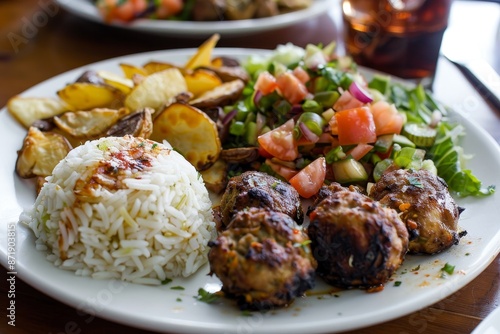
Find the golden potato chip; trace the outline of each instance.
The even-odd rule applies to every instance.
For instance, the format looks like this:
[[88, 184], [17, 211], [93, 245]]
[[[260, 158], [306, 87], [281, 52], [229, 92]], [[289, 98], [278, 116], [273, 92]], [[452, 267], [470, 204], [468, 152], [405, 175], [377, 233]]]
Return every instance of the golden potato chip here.
[[38, 98], [16, 96], [8, 100], [7, 107], [8, 111], [24, 126], [28, 128], [36, 121], [58, 115], [71, 109], [69, 105], [63, 101], [57, 98]]
[[186, 81], [188, 91], [192, 93], [194, 97], [196, 97], [222, 84], [222, 80], [213, 72], [208, 70], [203, 69], [199, 69], [185, 74], [184, 77]]
[[71, 149], [71, 145], [62, 135], [51, 132], [43, 132], [34, 127], [30, 127], [24, 140], [22, 148], [18, 153], [18, 157], [16, 163], [16, 173], [23, 178], [29, 178], [37, 176], [45, 177], [51, 174], [53, 169], [68, 153]]
[[162, 71], [170, 68], [174, 68], [178, 67], [174, 65], [173, 64], [155, 61], [151, 61], [143, 65], [143, 67], [147, 74], [150, 74]]
[[104, 134], [109, 128], [116, 124], [118, 120], [129, 113], [126, 108], [114, 109], [96, 108], [88, 111], [67, 112], [59, 116], [54, 117], [54, 122], [58, 128], [76, 138], [84, 138], [89, 139], [97, 137]]
[[207, 66], [211, 65], [212, 52], [220, 38], [220, 34], [214, 34], [198, 48], [196, 53], [190, 57], [190, 58], [184, 66], [185, 69], [195, 69], [202, 66]]
[[146, 70], [144, 68], [132, 65], [131, 64], [121, 63], [119, 65], [122, 70], [126, 79], [131, 79], [135, 76], [133, 75], [147, 76], [148, 74]]
[[224, 160], [218, 159], [214, 164], [207, 169], [200, 171], [206, 187], [209, 190], [217, 194], [221, 193], [226, 187], [228, 179], [227, 177], [228, 165]]
[[122, 77], [111, 72], [105, 71], [99, 71], [98, 70], [97, 75], [103, 79], [105, 83], [114, 87], [118, 89], [125, 94], [127, 94], [131, 91], [134, 86], [134, 82], [130, 79], [123, 77]]
[[125, 106], [133, 111], [148, 107], [156, 110], [161, 107], [172, 98], [179, 94], [187, 91], [186, 81], [178, 68], [171, 68], [147, 76], [125, 97]]
[[123, 94], [117, 89], [110, 86], [79, 82], [71, 83], [57, 92], [58, 96], [75, 110], [89, 110], [95, 108], [99, 108], [116, 107], [122, 104], [123, 98]]
[[175, 103], [169, 106], [159, 114], [153, 123], [153, 132], [150, 139], [160, 142], [166, 140], [188, 160], [192, 164], [199, 170], [203, 170], [211, 166], [219, 157], [221, 150], [221, 145], [216, 124], [202, 111], [194, 107], [185, 104]]

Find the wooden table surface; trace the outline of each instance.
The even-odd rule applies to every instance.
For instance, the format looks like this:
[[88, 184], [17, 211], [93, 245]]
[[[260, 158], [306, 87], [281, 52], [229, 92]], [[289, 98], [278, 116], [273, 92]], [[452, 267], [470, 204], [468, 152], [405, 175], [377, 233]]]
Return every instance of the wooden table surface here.
[[[148, 34], [104, 26], [90, 22], [65, 12], [47, 0], [0, 0], [0, 106], [4, 106], [9, 98], [48, 78], [71, 69], [100, 60], [139, 52], [190, 47], [197, 47], [205, 38], [192, 38], [165, 36], [160, 34]], [[470, 333], [500, 302], [500, 257], [497, 256], [483, 273], [462, 289], [436, 304], [412, 314], [378, 325], [354, 331], [349, 333]], [[18, 278], [16, 282], [16, 327], [8, 326], [6, 316], [8, 284], [6, 270], [2, 268], [3, 277], [0, 281], [1, 318], [0, 333], [149, 333], [98, 318], [88, 321], [75, 309], [59, 302], [27, 285]], [[308, 43], [327, 43], [338, 38], [341, 29], [338, 8], [334, 7], [327, 13], [313, 20], [290, 27], [261, 33], [235, 37], [222, 36], [218, 46], [273, 49], [278, 44], [289, 42], [302, 46]], [[500, 143], [500, 110], [494, 110], [463, 77], [461, 73], [445, 59], [440, 59], [434, 85], [435, 94], [443, 101], [466, 112]], [[480, 15], [467, 15], [474, 10], [484, 14], [496, 12], [497, 19], [489, 22], [489, 29], [498, 29], [499, 16], [498, 5], [490, 3], [455, 1], [452, 12], [452, 19], [461, 21], [465, 26], [485, 29]], [[500, 73], [499, 34], [480, 34], [483, 38], [472, 39], [484, 56]], [[343, 47], [340, 40], [339, 51]], [[490, 39], [484, 36], [497, 36]]]

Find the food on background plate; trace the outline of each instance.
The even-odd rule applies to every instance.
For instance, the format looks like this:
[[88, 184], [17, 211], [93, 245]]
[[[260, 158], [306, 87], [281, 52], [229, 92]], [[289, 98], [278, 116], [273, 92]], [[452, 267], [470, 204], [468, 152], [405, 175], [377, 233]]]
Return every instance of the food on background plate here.
[[296, 298], [302, 296], [304, 292], [314, 287], [316, 262], [311, 252], [307, 235], [300, 229], [289, 215], [279, 212], [260, 207], [250, 207], [237, 212], [225, 230], [221, 232], [216, 240], [210, 242], [209, 260], [211, 273], [216, 275], [222, 281], [222, 291], [228, 296], [236, 299], [241, 309], [260, 310], [267, 310], [279, 306], [287, 306]]
[[103, 18], [107, 22], [111, 22], [115, 21], [128, 22], [143, 18], [151, 19], [155, 19], [191, 21], [210, 21], [239, 20], [257, 18], [270, 17], [293, 11], [304, 9], [312, 5], [313, 0], [158, 0], [93, 0], [96, 6], [99, 10]]
[[157, 285], [168, 278], [191, 276], [207, 261], [208, 242], [215, 237], [215, 226], [208, 192], [194, 167], [173, 149], [163, 144], [140, 138], [126, 136], [122, 137], [107, 137], [87, 142], [71, 151], [56, 167], [41, 190], [31, 210], [23, 213], [21, 220], [35, 232], [37, 249], [48, 251], [48, 259], [60, 268], [73, 271], [78, 275], [104, 279], [119, 279], [137, 283]]

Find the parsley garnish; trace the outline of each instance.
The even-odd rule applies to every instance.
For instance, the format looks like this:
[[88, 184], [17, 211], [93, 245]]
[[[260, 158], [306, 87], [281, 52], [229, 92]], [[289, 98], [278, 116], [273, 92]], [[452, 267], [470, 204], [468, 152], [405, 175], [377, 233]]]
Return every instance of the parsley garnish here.
[[161, 281], [161, 284], [164, 285], [168, 284], [168, 283], [172, 282], [172, 279], [168, 278], [164, 279], [166, 280]]
[[418, 271], [420, 269], [420, 265], [419, 265], [416, 267], [411, 269], [412, 272]]
[[394, 284], [394, 286], [398, 287], [399, 286], [403, 283], [400, 281], [395, 281]]
[[443, 268], [440, 269], [450, 275], [452, 275], [454, 271], [455, 267], [456, 266], [451, 265], [448, 263], [446, 263]]
[[185, 290], [185, 288], [181, 286], [174, 286], [169, 289], [173, 290]]
[[155, 143], [152, 145], [152, 149], [155, 149], [158, 145], [159, 144]]
[[198, 296], [194, 296], [197, 300], [208, 303], [212, 303], [218, 299], [219, 297], [217, 294], [208, 292], [202, 288], [201, 287], [198, 291]]

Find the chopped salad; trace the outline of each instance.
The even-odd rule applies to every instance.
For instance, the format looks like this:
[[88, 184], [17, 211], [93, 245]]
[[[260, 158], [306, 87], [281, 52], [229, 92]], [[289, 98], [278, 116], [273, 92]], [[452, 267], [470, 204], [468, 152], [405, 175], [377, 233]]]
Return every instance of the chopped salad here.
[[362, 75], [357, 65], [348, 57], [337, 57], [334, 52], [334, 43], [325, 46], [307, 45], [306, 49], [290, 44], [280, 46], [268, 56], [251, 56], [243, 64], [251, 78], [243, 92], [243, 97], [237, 103], [224, 107], [229, 130], [229, 138], [222, 143], [225, 148], [257, 146], [263, 162], [258, 168], [290, 182], [303, 197], [308, 198], [317, 193], [323, 183], [335, 182], [367, 186], [377, 181], [387, 168], [426, 169], [438, 175], [446, 181], [450, 190], [460, 196], [478, 196], [492, 194], [495, 190], [494, 186], [484, 187], [481, 182], [464, 164], [468, 157], [459, 145], [459, 139], [464, 133], [463, 127], [448, 120], [448, 109], [437, 101], [423, 86], [409, 87], [394, 81], [390, 77], [376, 74], [369, 79]]

